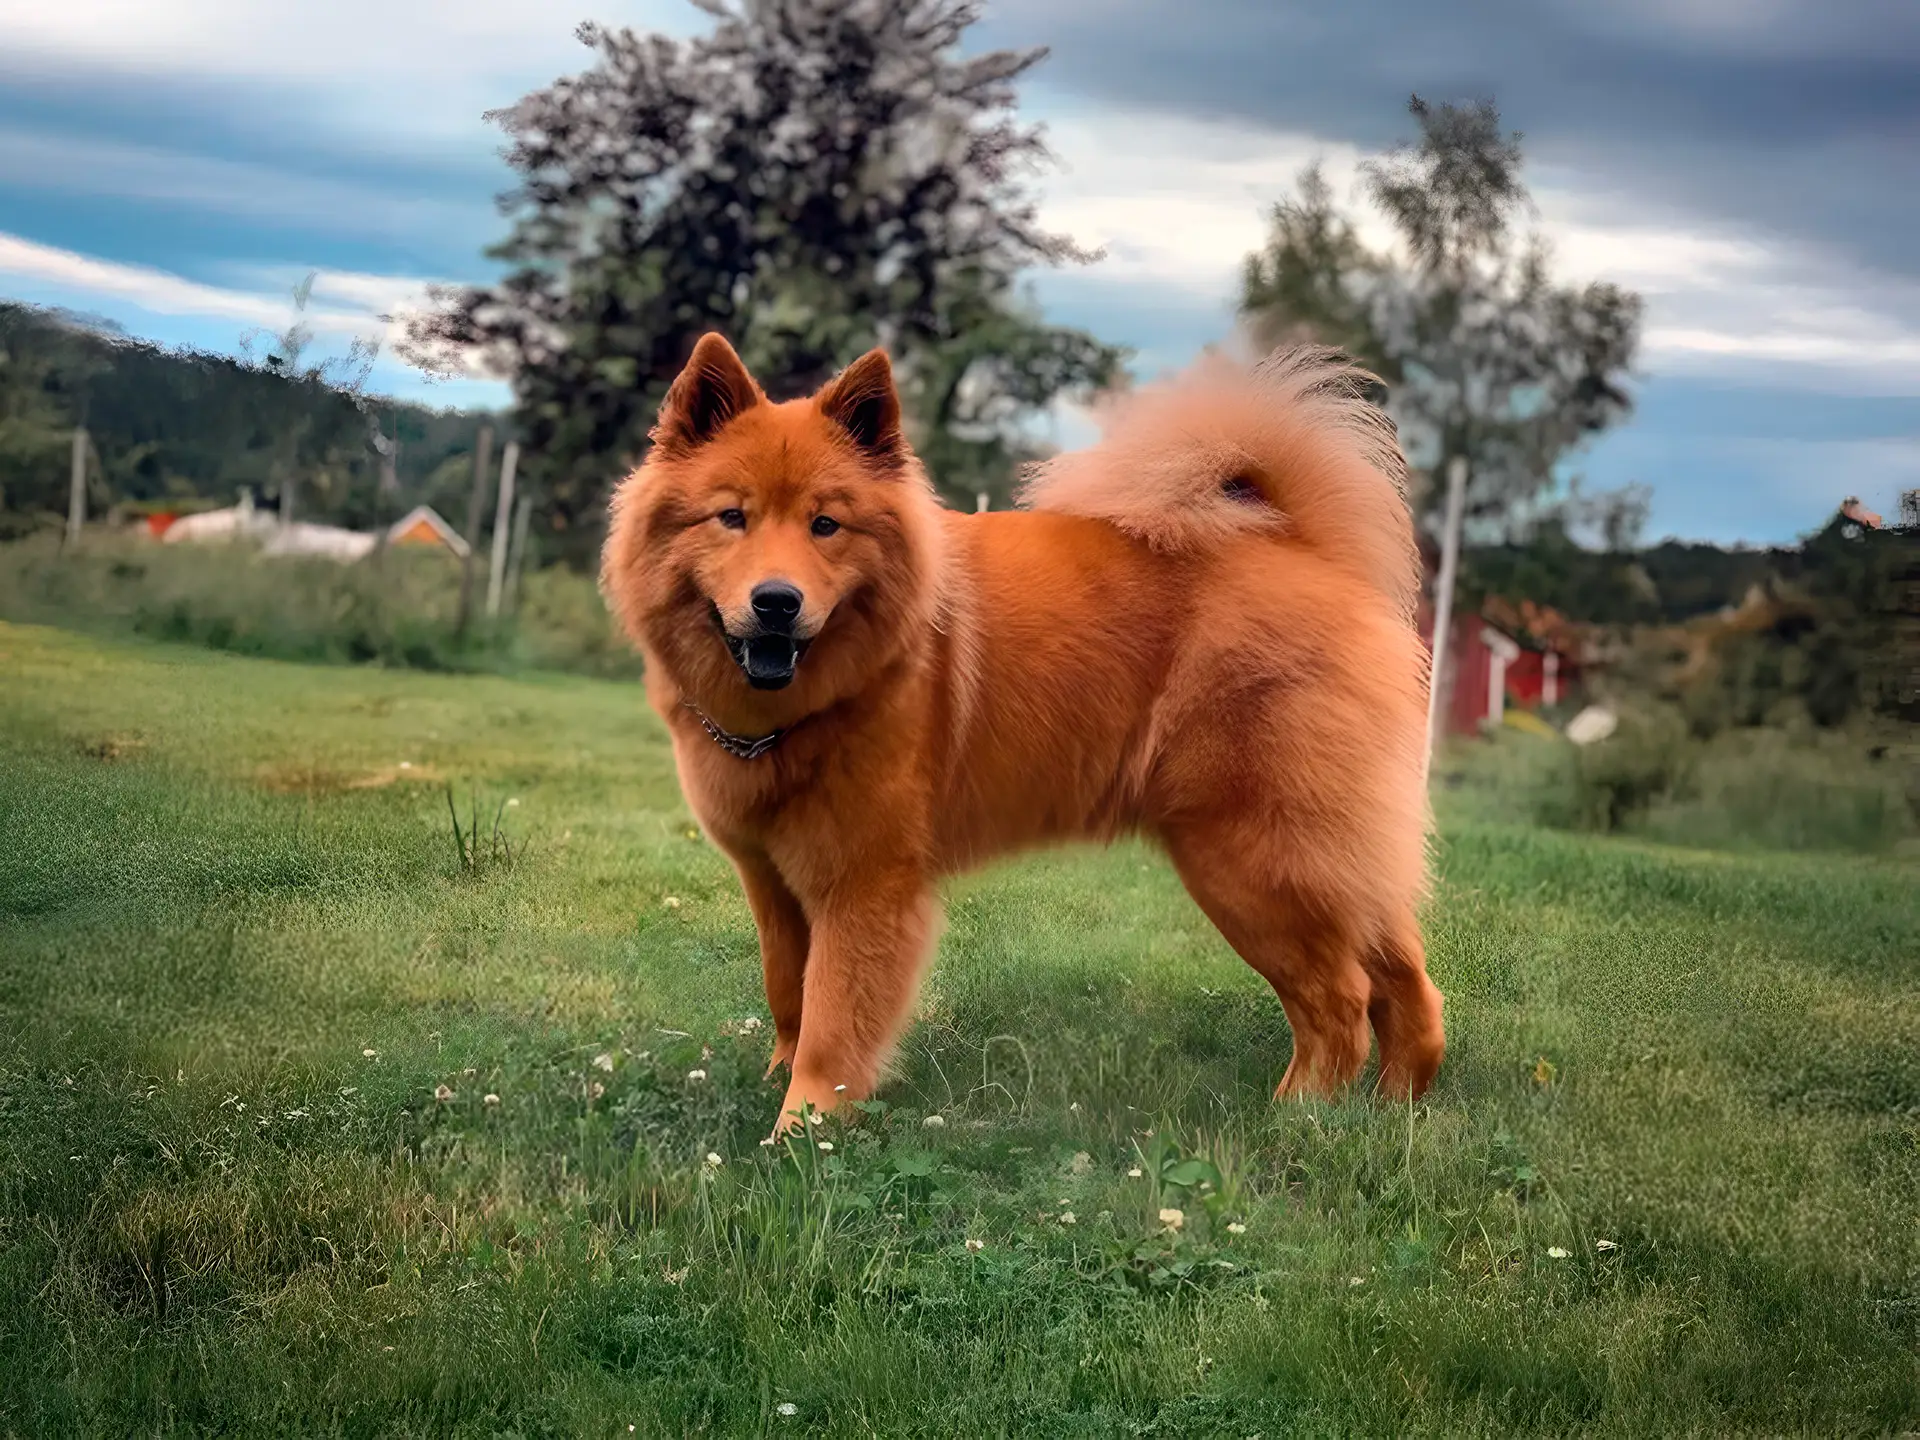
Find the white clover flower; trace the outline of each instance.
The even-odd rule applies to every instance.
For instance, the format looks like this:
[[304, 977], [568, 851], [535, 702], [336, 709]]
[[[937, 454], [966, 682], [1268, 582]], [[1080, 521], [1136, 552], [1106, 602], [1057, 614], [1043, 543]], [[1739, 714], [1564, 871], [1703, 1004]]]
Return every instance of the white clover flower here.
[[669, 895], [664, 897], [663, 904], [666, 908], [676, 910], [681, 907], [682, 902], [678, 896]]
[[377, 1051], [372, 1048], [364, 1048], [361, 1052], [364, 1058], [372, 1059], [377, 1058]]
[[1549, 1257], [1557, 1260], [1562, 1259], [1569, 1258], [1570, 1253], [1567, 1249], [1557, 1246], [1550, 1246], [1546, 1252]]
[[823, 1152], [832, 1152], [835, 1148], [833, 1142], [824, 1140], [818, 1142], [818, 1149]]
[[776, 1413], [783, 1417], [792, 1417], [798, 1415], [798, 1406], [793, 1402], [781, 1402], [775, 1406]]
[[1244, 1223], [1238, 1222], [1230, 1222], [1226, 1227], [1229, 1233], [1235, 1235], [1242, 1235], [1246, 1233], [1247, 1227]]
[[969, 1238], [965, 1242], [965, 1248], [970, 1252], [979, 1252], [985, 1249], [985, 1241], [981, 1239]]
[[489, 1092], [483, 1096], [483, 1104], [490, 1107], [497, 1106], [501, 1103], [500, 1097], [497, 1093]]
[[709, 1151], [705, 1157], [705, 1164], [710, 1168], [718, 1168], [724, 1164], [723, 1157], [716, 1152]]
[[704, 1082], [708, 1077], [707, 1070], [695, 1068], [687, 1073], [687, 1080], [695, 1082]]
[[455, 1097], [455, 1092], [443, 1082], [437, 1086], [434, 1092], [434, 1097], [437, 1102], [444, 1103], [452, 1101]]
[[1160, 1222], [1172, 1230], [1179, 1231], [1184, 1225], [1185, 1218], [1182, 1209], [1169, 1207], [1160, 1209], [1158, 1217]]
[[1131, 1168], [1127, 1171], [1127, 1178], [1131, 1178], [1136, 1179], [1141, 1178], [1143, 1173], [1140, 1167], [1136, 1166]]
[[1071, 1226], [1077, 1224], [1077, 1218], [1073, 1212], [1069, 1210], [1063, 1212], [1059, 1217], [1059, 1223], [1066, 1226]]
[[923, 1118], [922, 1123], [923, 1128], [932, 1129], [944, 1128], [946, 1124], [944, 1117], [938, 1114], [929, 1114]]
[[611, 1053], [603, 1052], [595, 1057], [591, 1063], [596, 1068], [608, 1073], [612, 1072], [615, 1067], [615, 1060]]

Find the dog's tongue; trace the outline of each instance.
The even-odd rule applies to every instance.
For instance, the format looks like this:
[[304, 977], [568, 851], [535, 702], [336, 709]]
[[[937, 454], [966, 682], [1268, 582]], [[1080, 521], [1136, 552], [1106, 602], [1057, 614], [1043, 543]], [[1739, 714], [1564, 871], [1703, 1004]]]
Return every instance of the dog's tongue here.
[[747, 641], [745, 647], [745, 669], [750, 682], [760, 686], [776, 686], [784, 684], [793, 677], [797, 660], [797, 646], [789, 636], [760, 636]]

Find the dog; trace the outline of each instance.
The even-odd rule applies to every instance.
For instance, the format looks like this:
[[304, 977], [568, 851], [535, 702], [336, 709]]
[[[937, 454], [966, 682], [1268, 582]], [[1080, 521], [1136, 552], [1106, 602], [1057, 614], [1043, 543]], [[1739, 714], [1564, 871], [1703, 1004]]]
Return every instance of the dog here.
[[910, 447], [888, 355], [872, 350], [807, 399], [772, 403], [722, 336], [706, 334], [665, 396], [645, 461], [614, 493], [600, 583], [611, 608], [643, 654], [648, 699], [667, 725], [688, 805], [737, 871], [756, 924], [776, 1046], [767, 1073], [790, 1066], [780, 1128], [873, 1092], [936, 940], [939, 879], [1010, 851], [1138, 833], [1159, 843], [1204, 914], [1279, 996], [1295, 1042], [1275, 1095], [1332, 1095], [1352, 1085], [1379, 1039], [1378, 1091], [1417, 1098], [1433, 1080], [1444, 1051], [1440, 993], [1427, 976], [1418, 910], [1427, 889], [1429, 817], [1425, 784], [1428, 657], [1414, 625], [1420, 570], [1393, 423], [1366, 398], [1374, 379], [1331, 350], [1300, 347], [1249, 368], [1211, 357], [1180, 378], [1120, 397], [1098, 442], [1028, 472], [1020, 510], [964, 514], [943, 508]]

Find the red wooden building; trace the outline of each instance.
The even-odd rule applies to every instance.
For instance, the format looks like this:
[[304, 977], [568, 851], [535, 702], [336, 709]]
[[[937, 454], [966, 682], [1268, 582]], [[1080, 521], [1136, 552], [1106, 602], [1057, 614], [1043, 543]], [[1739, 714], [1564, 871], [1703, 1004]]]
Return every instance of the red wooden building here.
[[[1566, 702], [1581, 679], [1584, 645], [1576, 629], [1556, 612], [1523, 600], [1517, 605], [1492, 599], [1477, 613], [1455, 607], [1447, 649], [1446, 675], [1437, 678], [1442, 697], [1444, 735], [1475, 735], [1485, 726], [1501, 724], [1509, 707], [1532, 712]], [[1420, 635], [1431, 651], [1433, 618], [1432, 602], [1423, 595], [1418, 616]], [[1435, 566], [1428, 555], [1428, 591], [1432, 590]]]

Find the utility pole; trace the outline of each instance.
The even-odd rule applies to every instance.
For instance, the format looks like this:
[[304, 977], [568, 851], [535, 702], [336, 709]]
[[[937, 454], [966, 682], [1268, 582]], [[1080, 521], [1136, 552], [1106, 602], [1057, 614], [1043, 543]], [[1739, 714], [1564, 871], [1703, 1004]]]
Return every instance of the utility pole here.
[[519, 499], [513, 526], [511, 562], [507, 577], [504, 600], [509, 613], [517, 613], [518, 593], [522, 573], [525, 567], [530, 517], [534, 497], [531, 492], [525, 492]]
[[468, 628], [471, 613], [474, 572], [480, 538], [480, 529], [486, 495], [487, 477], [493, 434], [491, 426], [483, 424], [478, 433], [474, 455], [474, 475], [466, 526], [467, 551], [463, 564], [456, 634], [464, 636]]
[[514, 493], [519, 449], [517, 441], [509, 441], [503, 451], [492, 543], [487, 599], [487, 614], [490, 620], [497, 618], [500, 612], [513, 510]]
[[1429, 705], [1427, 721], [1427, 760], [1429, 768], [1439, 737], [1440, 698], [1444, 687], [1448, 640], [1450, 633], [1468, 467], [1465, 457], [1455, 456], [1448, 463], [1448, 487], [1439, 574], [1436, 583], [1431, 659]]

